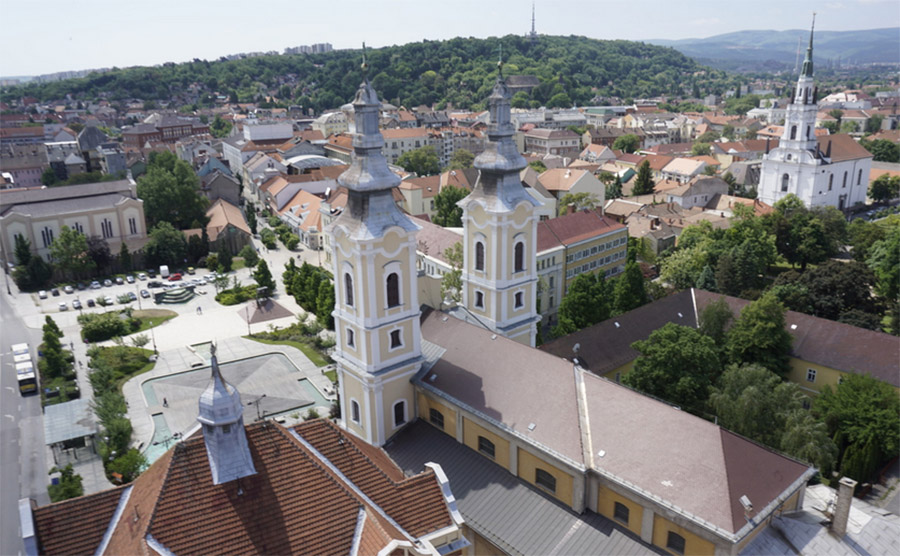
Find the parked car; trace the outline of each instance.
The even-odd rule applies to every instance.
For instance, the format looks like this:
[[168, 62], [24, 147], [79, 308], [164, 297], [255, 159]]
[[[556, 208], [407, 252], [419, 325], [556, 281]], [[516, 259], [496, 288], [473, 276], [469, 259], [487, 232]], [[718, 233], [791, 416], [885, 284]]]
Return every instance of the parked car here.
[[148, 279], [148, 275], [146, 273], [142, 272], [138, 274], [138, 279], [142, 281], [144, 281]]
[[190, 275], [194, 275], [195, 273], [195, 268], [193, 267], [188, 267], [187, 269], [187, 273]]
[[59, 296], [60, 294], [60, 292], [58, 288], [53, 288], [51, 291], [52, 296]]
[[133, 275], [128, 275], [126, 276], [126, 280], [129, 284], [133, 284], [135, 281], [135, 279]]
[[148, 269], [147, 272], [147, 276], [148, 274], [149, 278], [155, 278], [156, 276], [156, 270], [154, 269]]
[[113, 305], [115, 302], [113, 298], [112, 297], [107, 295], [104, 300], [107, 306], [108, 305]]
[[103, 283], [104, 286], [106, 287], [110, 287], [114, 284], [113, 283], [110, 279], [105, 279]]
[[89, 298], [86, 302], [88, 307], [91, 308], [95, 307], [96, 305], [96, 303], [94, 299], [93, 298]]
[[59, 310], [62, 311], [67, 311], [68, 309], [67, 303], [65, 302], [60, 302], [59, 305]]
[[172, 274], [168, 279], [170, 281], [178, 281], [182, 279], [182, 275], [179, 273], [174, 273], [176, 274]]
[[76, 286], [79, 291], [83, 291], [87, 289], [87, 285], [83, 282], [79, 282]]
[[142, 289], [140, 293], [141, 297], [144, 298], [148, 298], [151, 296], [149, 291], [146, 289]]
[[46, 299], [48, 296], [48, 292], [45, 290], [40, 290], [38, 293], [40, 299]]
[[70, 294], [74, 293], [74, 289], [73, 286], [69, 285], [67, 285], [64, 287], [64, 291], [66, 294]]
[[92, 289], [99, 289], [102, 287], [100, 283], [100, 282], [95, 280], [91, 282], [90, 287]]
[[82, 305], [80, 301], [81, 300], [75, 299], [77, 300], [73, 300], [72, 305], [73, 309], [76, 310], [80, 310], [82, 309]]
[[161, 282], [157, 281], [151, 281], [147, 284], [149, 288], [159, 288], [164, 286], [165, 285]]
[[127, 295], [131, 301], [133, 301], [137, 300], [137, 295], [133, 292], [128, 292]]
[[124, 283], [124, 281], [122, 277], [116, 277], [115, 279], [115, 283], [118, 285], [123, 285]]

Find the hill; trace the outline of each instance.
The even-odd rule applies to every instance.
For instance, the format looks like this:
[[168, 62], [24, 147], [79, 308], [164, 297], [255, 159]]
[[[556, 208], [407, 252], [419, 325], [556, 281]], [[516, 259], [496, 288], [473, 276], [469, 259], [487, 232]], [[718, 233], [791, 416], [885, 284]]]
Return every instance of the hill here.
[[[660, 39], [648, 40], [647, 43], [671, 47], [701, 63], [720, 69], [735, 70], [792, 70], [796, 62], [798, 42], [801, 41], [801, 57], [808, 42], [809, 30], [774, 31], [768, 30], [734, 32], [701, 39], [664, 40]], [[814, 41], [814, 60], [816, 64], [831, 65], [840, 60], [842, 64], [866, 65], [875, 63], [900, 64], [900, 28], [879, 29], [852, 31], [816, 31]]]
[[[451, 103], [458, 108], [481, 108], [496, 75], [498, 51], [502, 42], [505, 75], [526, 74], [537, 76], [542, 83], [529, 94], [518, 96], [518, 104], [567, 106], [587, 104], [595, 97], [646, 97], [664, 94], [683, 94], [693, 73], [701, 68], [694, 61], [671, 48], [626, 41], [603, 41], [575, 36], [542, 36], [535, 45], [522, 37], [511, 35], [500, 38], [457, 38], [445, 41], [426, 41], [368, 51], [369, 75], [382, 98], [398, 105], [412, 106]], [[342, 50], [323, 54], [271, 55], [236, 60], [200, 61], [151, 67], [134, 67], [50, 83], [30, 83], [3, 90], [1, 97], [5, 100], [27, 95], [46, 101], [64, 99], [84, 100], [104, 96], [112, 101], [132, 99], [159, 101], [176, 98], [190, 89], [200, 92], [199, 105], [213, 102], [215, 92], [242, 101], [265, 101], [268, 95], [278, 105], [296, 104], [319, 111], [339, 106], [351, 100], [361, 79], [360, 50]]]

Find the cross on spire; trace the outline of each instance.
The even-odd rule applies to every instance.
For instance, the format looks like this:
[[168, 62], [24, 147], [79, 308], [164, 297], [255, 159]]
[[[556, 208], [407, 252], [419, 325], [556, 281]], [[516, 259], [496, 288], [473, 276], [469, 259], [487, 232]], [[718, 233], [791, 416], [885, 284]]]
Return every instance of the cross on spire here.
[[502, 78], [502, 68], [503, 64], [502, 53], [502, 41], [498, 46], [498, 60], [497, 64], [498, 68], [498, 75], [501, 80]]
[[367, 79], [367, 74], [368, 66], [366, 54], [366, 46], [364, 41], [362, 44], [362, 59], [361, 68], [363, 75], [364, 79]]

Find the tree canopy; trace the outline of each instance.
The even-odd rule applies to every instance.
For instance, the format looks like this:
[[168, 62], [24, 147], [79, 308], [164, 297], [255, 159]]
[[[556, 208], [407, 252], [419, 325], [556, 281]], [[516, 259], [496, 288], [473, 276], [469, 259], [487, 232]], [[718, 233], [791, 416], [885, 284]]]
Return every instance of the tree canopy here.
[[183, 262], [187, 248], [183, 233], [178, 230], [171, 224], [167, 222], [161, 222], [150, 230], [149, 237], [144, 249], [147, 259], [152, 265], [159, 265], [166, 264], [177, 265]]
[[634, 134], [626, 134], [616, 138], [611, 147], [615, 150], [620, 150], [629, 153], [634, 153], [640, 146], [641, 142], [640, 137]]
[[462, 227], [462, 221], [463, 209], [456, 204], [468, 195], [468, 191], [465, 188], [447, 185], [441, 188], [440, 192], [434, 197], [434, 201], [435, 213], [431, 220], [436, 224], [445, 227]]
[[643, 195], [652, 193], [654, 189], [655, 185], [653, 180], [652, 171], [650, 167], [649, 161], [645, 160], [640, 164], [635, 180], [632, 193], [634, 195]]
[[424, 147], [403, 153], [397, 160], [397, 165], [402, 167], [408, 172], [412, 172], [419, 176], [428, 176], [436, 174], [440, 172], [440, 162], [437, 152], [433, 146], [425, 146]]
[[199, 193], [199, 180], [188, 163], [176, 157], [174, 153], [169, 152], [155, 153], [150, 155], [146, 174], [138, 178], [137, 193], [144, 203], [144, 211], [149, 227], [161, 222], [168, 222], [179, 230], [188, 229], [196, 222], [204, 223], [207, 221], [205, 213], [207, 202]]
[[745, 306], [729, 331], [726, 346], [726, 351], [731, 362], [739, 364], [746, 363], [756, 363], [769, 370], [784, 375], [789, 369], [789, 353], [793, 339], [785, 328], [785, 308], [771, 293], [767, 293], [757, 300]]

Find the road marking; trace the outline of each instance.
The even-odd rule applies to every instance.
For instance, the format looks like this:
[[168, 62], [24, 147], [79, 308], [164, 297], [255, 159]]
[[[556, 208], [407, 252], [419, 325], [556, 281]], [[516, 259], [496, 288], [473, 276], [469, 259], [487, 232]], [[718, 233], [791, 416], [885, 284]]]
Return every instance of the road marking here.
[[4, 414], [4, 417], [8, 418], [12, 421], [15, 421], [15, 417], [13, 415], [9, 414]]

